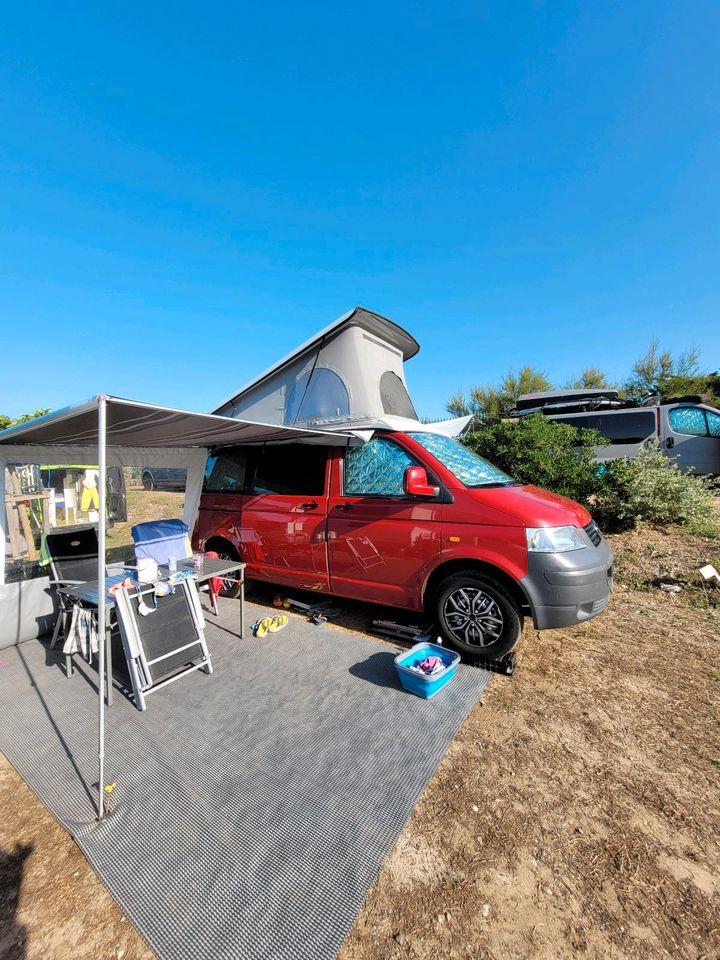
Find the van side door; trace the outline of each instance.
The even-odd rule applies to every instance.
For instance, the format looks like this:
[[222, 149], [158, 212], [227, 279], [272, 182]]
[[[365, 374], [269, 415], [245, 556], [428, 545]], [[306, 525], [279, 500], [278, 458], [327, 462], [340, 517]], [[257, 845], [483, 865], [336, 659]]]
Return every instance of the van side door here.
[[701, 475], [720, 475], [720, 412], [700, 405], [669, 405], [660, 408], [663, 412], [663, 447], [666, 454], [677, 462], [682, 472], [691, 472]]
[[243, 542], [243, 557], [248, 564], [247, 573], [248, 577], [310, 590], [327, 591], [329, 587], [326, 543], [328, 452], [330, 448], [324, 445], [291, 443], [252, 448], [246, 473], [240, 525]]
[[441, 548], [441, 504], [432, 500], [415, 498], [405, 493], [403, 481], [406, 467], [422, 464], [396, 440], [388, 436], [378, 436], [359, 446], [339, 451], [334, 463], [331, 491], [328, 507], [328, 552], [332, 593], [367, 601], [414, 609], [421, 609], [423, 583]]

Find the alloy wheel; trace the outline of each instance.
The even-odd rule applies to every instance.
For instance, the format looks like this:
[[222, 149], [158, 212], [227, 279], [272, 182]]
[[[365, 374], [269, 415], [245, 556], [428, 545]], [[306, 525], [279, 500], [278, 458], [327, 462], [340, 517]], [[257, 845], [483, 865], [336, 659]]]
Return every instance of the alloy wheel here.
[[496, 642], [503, 632], [504, 622], [502, 611], [493, 597], [478, 587], [463, 586], [450, 593], [443, 606], [443, 617], [449, 631], [458, 642], [468, 646], [484, 647]]

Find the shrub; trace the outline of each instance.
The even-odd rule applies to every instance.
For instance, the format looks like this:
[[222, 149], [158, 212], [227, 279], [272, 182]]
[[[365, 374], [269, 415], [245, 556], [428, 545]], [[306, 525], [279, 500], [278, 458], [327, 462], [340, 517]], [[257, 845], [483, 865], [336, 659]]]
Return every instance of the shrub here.
[[603, 475], [604, 482], [592, 511], [603, 526], [631, 527], [645, 521], [660, 524], [678, 523], [686, 527], [692, 533], [714, 537], [719, 533], [715, 499], [708, 479], [681, 472], [677, 464], [665, 457], [656, 443], [643, 448], [636, 458], [607, 461]]
[[593, 448], [604, 441], [597, 431], [577, 429], [548, 419], [540, 413], [514, 421], [496, 423], [466, 437], [463, 441], [469, 448], [498, 466], [519, 482], [526, 484], [534, 484], [577, 501], [587, 503], [592, 496], [599, 493], [604, 485], [604, 477], [600, 475]]

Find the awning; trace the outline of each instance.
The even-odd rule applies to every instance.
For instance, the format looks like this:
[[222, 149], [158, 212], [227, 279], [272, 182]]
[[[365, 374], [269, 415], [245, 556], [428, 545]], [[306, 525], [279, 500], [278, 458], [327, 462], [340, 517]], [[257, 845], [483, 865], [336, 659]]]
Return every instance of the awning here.
[[[146, 404], [100, 394], [83, 403], [62, 409], [0, 432], [0, 472], [3, 482], [7, 463], [36, 464], [48, 463], [97, 463], [99, 468], [98, 581], [104, 583], [106, 551], [106, 472], [108, 463], [119, 465], [170, 465], [186, 469], [185, 522], [192, 528], [196, 519], [208, 450], [215, 447], [242, 444], [290, 443], [299, 441], [334, 445], [351, 443], [350, 435], [270, 425]], [[98, 610], [99, 638], [98, 667], [99, 678], [98, 753], [98, 817], [104, 816], [105, 700], [104, 696], [106, 599], [104, 590], [100, 590]], [[0, 513], [0, 582], [4, 582], [7, 511]]]

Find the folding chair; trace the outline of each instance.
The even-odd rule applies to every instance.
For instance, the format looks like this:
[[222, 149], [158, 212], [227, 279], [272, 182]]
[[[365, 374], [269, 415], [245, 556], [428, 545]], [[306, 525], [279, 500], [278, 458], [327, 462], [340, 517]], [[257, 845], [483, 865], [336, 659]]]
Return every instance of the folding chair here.
[[135, 704], [143, 712], [146, 708], [146, 696], [195, 670], [202, 670], [209, 675], [214, 671], [204, 635], [204, 619], [195, 582], [191, 579], [185, 579], [176, 584], [174, 593], [156, 598], [157, 604], [153, 612], [145, 616], [140, 615], [138, 609], [140, 598], [154, 591], [151, 587], [135, 590], [120, 589], [115, 596], [116, 614], [128, 666]]
[[[97, 529], [92, 526], [82, 526], [49, 532], [46, 536], [46, 544], [51, 570], [51, 584], [56, 587], [76, 585], [97, 579], [98, 549]], [[60, 636], [66, 637], [69, 622], [75, 606], [83, 606], [57, 589], [60, 610], [55, 626], [50, 648], [54, 648]], [[72, 669], [70, 655], [66, 655], [66, 669], [69, 676]]]
[[[169, 559], [186, 560], [192, 557], [188, 526], [180, 519], [150, 521], [135, 525], [131, 529], [137, 561], [148, 558], [162, 565], [166, 565]], [[198, 586], [200, 590], [208, 592], [213, 612], [218, 617], [217, 590], [218, 583], [214, 578]]]

